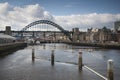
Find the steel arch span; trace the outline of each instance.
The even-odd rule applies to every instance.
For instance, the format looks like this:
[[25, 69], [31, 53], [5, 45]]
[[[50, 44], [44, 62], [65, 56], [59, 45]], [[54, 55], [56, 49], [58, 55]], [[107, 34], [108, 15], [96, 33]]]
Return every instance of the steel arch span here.
[[37, 20], [39, 21], [35, 21], [29, 24], [22, 29], [21, 32], [25, 31], [29, 28], [35, 25], [40, 24], [48, 24], [53, 26], [57, 28], [58, 29], [67, 36], [68, 36], [68, 37], [72, 42], [72, 39], [68, 31], [63, 29], [61, 26], [51, 21], [47, 20]]

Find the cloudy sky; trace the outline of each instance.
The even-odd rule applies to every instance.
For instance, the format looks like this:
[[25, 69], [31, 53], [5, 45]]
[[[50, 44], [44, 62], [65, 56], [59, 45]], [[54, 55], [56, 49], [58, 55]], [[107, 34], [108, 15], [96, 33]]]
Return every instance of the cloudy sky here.
[[120, 0], [0, 0], [0, 30], [4, 30], [5, 28], [5, 26], [12, 26], [12, 30], [20, 30], [30, 23], [35, 21], [43, 19], [47, 19], [55, 22], [60, 25], [65, 29], [67, 30], [71, 30], [74, 27], [79, 27], [82, 31], [92, 27], [95, 28], [101, 28], [104, 26], [108, 27], [109, 28], [113, 28], [114, 24], [114, 22], [120, 20], [120, 8], [119, 10], [120, 4], [119, 6]]

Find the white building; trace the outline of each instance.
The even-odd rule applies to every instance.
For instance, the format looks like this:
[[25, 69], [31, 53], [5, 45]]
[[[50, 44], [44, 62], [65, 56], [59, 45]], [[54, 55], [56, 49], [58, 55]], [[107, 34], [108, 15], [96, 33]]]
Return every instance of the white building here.
[[12, 43], [15, 42], [16, 38], [9, 35], [4, 34], [0, 34], [0, 44]]

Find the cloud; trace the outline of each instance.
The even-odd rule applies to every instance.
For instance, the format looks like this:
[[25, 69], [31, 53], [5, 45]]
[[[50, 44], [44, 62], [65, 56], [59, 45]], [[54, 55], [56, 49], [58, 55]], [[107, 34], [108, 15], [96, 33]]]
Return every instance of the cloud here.
[[32, 5], [28, 5], [20, 7], [18, 6], [13, 6], [9, 4], [6, 2], [4, 3], [0, 3], [1, 8], [0, 9], [0, 25], [1, 23], [0, 28], [0, 30], [4, 30], [5, 28], [5, 26], [12, 26], [12, 29], [15, 30], [20, 30], [27, 25], [32, 22], [38, 20], [44, 19], [48, 19], [52, 20], [53, 18], [51, 14], [47, 11], [45, 11], [43, 7], [42, 7], [38, 4]]
[[38, 4], [30, 5], [26, 5], [19, 7], [21, 6], [15, 6], [8, 4], [10, 3], [4, 2], [6, 3], [0, 3], [1, 8], [0, 9], [0, 30], [4, 30], [5, 28], [5, 26], [12, 26], [12, 30], [20, 30], [30, 23], [35, 21], [37, 20], [46, 19], [54, 21], [58, 24], [62, 26], [64, 29], [68, 30], [72, 30], [72, 28], [77, 27], [81, 29], [79, 30], [87, 30], [87, 28], [92, 28], [90, 27], [97, 28], [102, 28], [103, 26], [107, 26], [109, 28], [113, 28], [114, 24], [113, 26], [114, 21], [120, 20], [120, 14], [103, 14], [105, 13], [101, 14], [96, 13], [84, 14], [78, 14], [63, 16], [58, 16], [52, 15], [42, 7]]
[[89, 14], [85, 14], [81, 15], [81, 14], [76, 15], [62, 16], [54, 16], [56, 22], [61, 25], [63, 26], [67, 26], [65, 27], [66, 29], [70, 28], [79, 27], [81, 31], [82, 30], [87, 30], [87, 28], [92, 28], [90, 27], [97, 28], [101, 28], [105, 26], [109, 28], [113, 28], [114, 25], [113, 25], [115, 21], [120, 20], [120, 14], [102, 14], [93, 13]]
[[0, 14], [2, 15], [6, 14], [9, 7], [9, 5], [6, 1], [5, 3], [0, 4], [1, 8], [0, 9]]

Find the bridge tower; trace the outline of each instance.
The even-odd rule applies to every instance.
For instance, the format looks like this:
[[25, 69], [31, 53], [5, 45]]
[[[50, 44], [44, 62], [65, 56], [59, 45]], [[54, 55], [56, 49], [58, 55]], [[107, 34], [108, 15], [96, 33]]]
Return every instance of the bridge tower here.
[[11, 28], [11, 26], [6, 26], [5, 34], [10, 35], [12, 35]]
[[35, 36], [35, 32], [33, 30], [32, 35], [33, 39]]
[[73, 32], [72, 30], [73, 34], [72, 36], [73, 42], [75, 42], [79, 41], [79, 28], [73, 28]]

